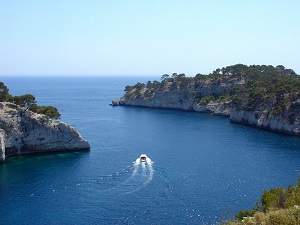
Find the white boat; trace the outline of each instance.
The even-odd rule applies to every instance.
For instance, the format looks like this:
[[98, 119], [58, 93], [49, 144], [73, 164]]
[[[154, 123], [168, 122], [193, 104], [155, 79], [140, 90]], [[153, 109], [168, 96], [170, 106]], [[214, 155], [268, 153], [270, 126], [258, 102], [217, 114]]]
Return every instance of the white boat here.
[[148, 158], [146, 154], [141, 154], [140, 158], [140, 162], [147, 162], [147, 160]]

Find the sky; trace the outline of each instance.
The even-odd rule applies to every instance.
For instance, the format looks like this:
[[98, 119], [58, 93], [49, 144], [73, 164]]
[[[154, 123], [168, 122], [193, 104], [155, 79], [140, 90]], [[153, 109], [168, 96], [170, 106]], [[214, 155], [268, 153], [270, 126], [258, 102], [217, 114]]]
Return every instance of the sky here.
[[283, 65], [300, 74], [300, 1], [296, 0], [138, 0], [0, 0], [0, 76], [15, 75], [131, 75], [157, 75], [177, 73], [184, 73], [188, 76], [193, 76], [198, 73], [207, 74], [218, 68], [240, 63], [248, 65]]

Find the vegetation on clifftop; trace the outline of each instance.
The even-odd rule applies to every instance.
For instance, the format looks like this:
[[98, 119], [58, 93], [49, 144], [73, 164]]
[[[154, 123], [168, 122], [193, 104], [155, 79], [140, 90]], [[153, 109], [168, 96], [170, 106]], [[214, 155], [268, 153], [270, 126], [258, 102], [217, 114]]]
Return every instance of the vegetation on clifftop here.
[[39, 114], [43, 114], [48, 117], [54, 119], [58, 119], [60, 118], [60, 114], [57, 109], [56, 107], [50, 106], [40, 106], [36, 104], [36, 101], [34, 96], [30, 94], [27, 94], [19, 96], [13, 96], [9, 94], [9, 90], [6, 85], [2, 82], [0, 82], [0, 102], [4, 102], [4, 101], [13, 103], [21, 107], [24, 107], [29, 110], [33, 112], [35, 112]]
[[222, 223], [225, 225], [255, 224], [268, 225], [280, 225], [284, 224], [295, 225], [300, 224], [300, 177], [296, 186], [290, 186], [287, 188], [279, 187], [281, 188], [273, 188], [268, 191], [265, 190], [261, 198], [261, 203], [256, 202], [256, 207], [253, 207], [252, 210], [241, 210], [236, 216], [236, 220], [231, 221]]
[[166, 91], [177, 91], [181, 99], [189, 99], [198, 104], [204, 105], [210, 102], [230, 102], [235, 109], [249, 111], [267, 111], [268, 114], [277, 115], [282, 115], [288, 119], [290, 123], [295, 122], [299, 116], [300, 104], [300, 78], [292, 69], [286, 69], [282, 64], [275, 67], [264, 65], [253, 65], [249, 66], [241, 64], [234, 65], [216, 69], [208, 75], [198, 74], [194, 77], [186, 77], [184, 73], [179, 74], [175, 73], [171, 75], [166, 74], [162, 75], [160, 82], [156, 81], [148, 81], [146, 84], [138, 83], [132, 86], [126, 86], [124, 97], [131, 99], [142, 98], [145, 100], [153, 98], [159, 93]]

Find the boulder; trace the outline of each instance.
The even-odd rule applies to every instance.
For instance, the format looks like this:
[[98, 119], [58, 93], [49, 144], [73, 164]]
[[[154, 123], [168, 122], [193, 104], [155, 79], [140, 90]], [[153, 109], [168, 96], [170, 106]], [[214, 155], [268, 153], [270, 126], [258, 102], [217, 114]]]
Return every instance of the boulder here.
[[117, 100], [113, 100], [111, 105], [114, 106], [119, 106], [120, 104], [120, 100], [116, 99]]

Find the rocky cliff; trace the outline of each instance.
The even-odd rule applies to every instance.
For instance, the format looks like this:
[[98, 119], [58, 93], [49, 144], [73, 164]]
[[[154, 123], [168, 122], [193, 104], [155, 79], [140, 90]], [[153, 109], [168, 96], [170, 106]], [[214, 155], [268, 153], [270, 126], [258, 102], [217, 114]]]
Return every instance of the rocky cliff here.
[[240, 123], [252, 126], [270, 130], [278, 132], [283, 133], [299, 136], [300, 136], [300, 127], [299, 120], [292, 122], [289, 120], [287, 116], [270, 114], [266, 111], [252, 111], [236, 110], [232, 110], [230, 117], [231, 122]]
[[127, 96], [123, 96], [120, 100], [118, 105], [156, 108], [175, 109], [200, 112], [211, 113], [215, 115], [226, 116], [230, 117], [230, 121], [235, 123], [239, 123], [252, 126], [283, 133], [300, 136], [300, 120], [299, 115], [294, 121], [290, 121], [288, 117], [292, 113], [285, 113], [288, 115], [280, 115], [270, 114], [268, 110], [243, 110], [237, 109], [232, 101], [217, 102], [211, 101], [205, 104], [200, 104], [195, 102], [191, 99], [181, 100], [177, 100], [181, 98], [177, 94], [173, 93], [169, 93], [149, 99], [141, 97], [132, 99]]
[[119, 102], [120, 105], [135, 106], [158, 108], [164, 108], [185, 110], [203, 112], [209, 112], [227, 116], [229, 116], [230, 110], [230, 103], [225, 101], [220, 102], [208, 101], [202, 101], [204, 96], [216, 96], [229, 91], [233, 88], [237, 88], [243, 86], [245, 80], [241, 78], [231, 78], [227, 77], [219, 80], [212, 79], [192, 80], [184, 84], [181, 82], [163, 82], [158, 86], [145, 87], [139, 90], [137, 88], [133, 88], [122, 97]]
[[90, 147], [89, 143], [80, 135], [76, 129], [69, 125], [59, 121], [54, 121], [43, 115], [31, 112], [14, 104], [6, 102], [0, 102], [0, 145], [1, 157], [0, 161], [4, 161], [6, 157], [40, 152], [59, 151], [82, 150], [89, 149]]
[[300, 136], [300, 81], [299, 76], [289, 69], [285, 69], [281, 66], [274, 67], [270, 66], [247, 66], [238, 64], [238, 65], [222, 68], [222, 74], [215, 72], [209, 75], [202, 75], [192, 78], [188, 78], [176, 74], [171, 77], [163, 74], [161, 83], [156, 81], [145, 84], [138, 83], [133, 86], [126, 86], [125, 91], [125, 95], [118, 100], [113, 101], [113, 105], [119, 105], [158, 108], [178, 109], [192, 111], [212, 113], [216, 115], [228, 116], [232, 122], [244, 124], [283, 133]]

